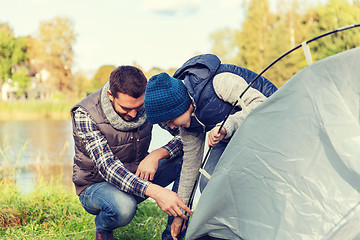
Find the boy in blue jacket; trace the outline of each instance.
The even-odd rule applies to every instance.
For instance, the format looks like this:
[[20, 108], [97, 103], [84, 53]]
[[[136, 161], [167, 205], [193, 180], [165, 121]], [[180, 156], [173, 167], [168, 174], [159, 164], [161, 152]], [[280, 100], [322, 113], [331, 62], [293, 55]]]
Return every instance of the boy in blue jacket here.
[[[179, 127], [183, 143], [184, 156], [178, 193], [185, 203], [189, 202], [190, 195], [197, 176], [203, 157], [206, 133], [208, 132], [208, 144], [212, 149], [204, 169], [207, 173], [211, 174], [228, 143], [235, 132], [246, 117], [248, 113], [264, 101], [278, 89], [264, 77], [259, 77], [240, 99], [240, 96], [257, 74], [245, 68], [228, 64], [222, 64], [217, 56], [210, 54], [205, 54], [191, 58], [180, 68], [176, 71], [173, 78], [164, 72], [152, 77], [148, 82], [145, 92], [145, 109], [148, 121], [153, 124], [158, 123], [165, 123], [172, 128]], [[182, 219], [177, 217], [171, 227], [171, 234], [175, 240], [180, 230]], [[219, 133], [220, 125], [237, 100], [238, 102]], [[200, 182], [200, 191], [204, 189], [208, 180], [201, 175]]]

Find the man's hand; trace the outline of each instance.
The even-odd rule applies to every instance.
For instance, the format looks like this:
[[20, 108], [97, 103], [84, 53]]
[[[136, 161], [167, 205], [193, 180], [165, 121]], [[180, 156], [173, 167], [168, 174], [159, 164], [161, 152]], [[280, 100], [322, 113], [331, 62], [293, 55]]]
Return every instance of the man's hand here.
[[177, 236], [181, 233], [180, 232], [184, 231], [186, 227], [184, 223], [182, 230], [180, 231], [181, 226], [183, 221], [184, 221], [183, 219], [179, 217], [175, 217], [171, 226], [171, 236], [172, 236], [174, 240], [177, 240]]
[[209, 132], [208, 137], [208, 143], [210, 147], [212, 147], [214, 146], [226, 136], [227, 132], [225, 129], [226, 128], [221, 128], [220, 134], [219, 132], [220, 126], [216, 126]]
[[179, 217], [183, 219], [187, 220], [187, 216], [181, 211], [181, 209], [185, 210], [191, 216], [192, 212], [188, 206], [186, 206], [186, 205], [178, 195], [178, 194], [168, 189], [159, 186], [155, 184], [150, 183], [145, 192], [145, 195], [154, 199], [157, 203], [157, 204], [160, 208], [160, 209], [170, 216]]
[[137, 176], [147, 181], [152, 181], [157, 170], [158, 166], [160, 160], [169, 157], [169, 154], [166, 149], [162, 148], [160, 148], [153, 151], [144, 158], [140, 163], [135, 174]]

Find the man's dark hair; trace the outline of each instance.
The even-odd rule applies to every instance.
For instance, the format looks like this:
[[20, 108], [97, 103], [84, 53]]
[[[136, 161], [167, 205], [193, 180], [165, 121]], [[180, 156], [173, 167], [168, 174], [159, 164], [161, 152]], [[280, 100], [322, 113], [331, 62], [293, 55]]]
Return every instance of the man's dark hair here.
[[147, 80], [145, 76], [141, 70], [135, 67], [131, 66], [119, 66], [111, 72], [110, 77], [110, 90], [113, 96], [116, 97], [118, 93], [126, 94], [134, 98], [138, 98], [144, 94], [147, 82]]

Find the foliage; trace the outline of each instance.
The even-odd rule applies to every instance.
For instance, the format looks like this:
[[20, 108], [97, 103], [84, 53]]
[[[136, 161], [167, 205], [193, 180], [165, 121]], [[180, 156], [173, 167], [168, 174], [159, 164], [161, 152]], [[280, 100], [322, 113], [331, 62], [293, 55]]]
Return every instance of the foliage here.
[[244, 22], [242, 30], [238, 33], [236, 39], [239, 44], [239, 49], [240, 49], [238, 57], [239, 61], [239, 65], [245, 65], [254, 71], [257, 72], [261, 71], [267, 63], [266, 60], [269, 53], [269, 40], [271, 33], [269, 26], [273, 26], [274, 17], [271, 13], [269, 9], [269, 4], [267, 0], [254, 0], [250, 2], [248, 10], [248, 15]]
[[11, 69], [13, 65], [12, 53], [13, 53], [15, 46], [15, 38], [9, 28], [8, 25], [2, 26], [4, 25], [0, 25], [0, 77], [1, 84], [2, 83], [11, 77]]
[[5, 142], [0, 145], [1, 166], [0, 169], [0, 183], [13, 184], [14, 182], [15, 176], [19, 168], [18, 164], [21, 156], [25, 150], [27, 146], [27, 143], [24, 144], [23, 148], [19, 150], [19, 152], [15, 155], [14, 151], [10, 151], [11, 154], [9, 156], [8, 147]]
[[[352, 24], [360, 23], [360, 7], [350, 3], [345, 0], [331, 0], [324, 6], [319, 6], [307, 16], [314, 20], [310, 22], [312, 27], [309, 33], [313, 36], [317, 36], [329, 31]], [[346, 31], [331, 35], [318, 40], [312, 43], [311, 47], [314, 52], [314, 60], [318, 60], [355, 47], [359, 46], [360, 38], [360, 33], [355, 30], [353, 31]]]
[[73, 26], [73, 22], [68, 18], [55, 17], [49, 21], [44, 21], [40, 23], [38, 36], [34, 39], [29, 39], [30, 44], [33, 44], [30, 55], [32, 59], [32, 64], [38, 69], [45, 69], [50, 72], [50, 77], [46, 80], [47, 85], [46, 87], [51, 94], [57, 91], [68, 93], [70, 89], [70, 83], [72, 76], [71, 68], [73, 64], [73, 45], [76, 40], [76, 34]]
[[153, 76], [158, 74], [162, 72], [166, 72], [170, 75], [173, 75], [174, 74], [176, 69], [173, 71], [169, 70], [171, 71], [167, 71], [162, 69], [158, 67], [154, 67], [152, 68], [148, 71], [144, 73], [144, 74], [148, 80]]
[[28, 71], [25, 67], [21, 67], [19, 70], [12, 75], [13, 84], [16, 84], [18, 90], [17, 91], [17, 96], [19, 97], [23, 95], [28, 89], [29, 91], [30, 83], [30, 78], [28, 75]]
[[236, 62], [233, 62], [239, 50], [237, 45], [236, 44], [236, 31], [233, 31], [229, 28], [224, 28], [212, 33], [211, 33], [210, 37], [212, 42], [212, 50], [213, 54], [220, 56], [221, 55], [223, 61], [236, 64]]
[[82, 239], [88, 239], [89, 233], [92, 225], [93, 217], [88, 215], [79, 204], [78, 199], [75, 194], [68, 193], [59, 185], [40, 183], [34, 192], [24, 195], [18, 191], [14, 185], [7, 183], [1, 183], [0, 210], [0, 234], [1, 238], [30, 239], [62, 239], [73, 238], [75, 235], [81, 237], [76, 239], [86, 236]]
[[27, 73], [27, 69], [21, 67], [21, 71], [17, 74], [17, 69], [20, 65], [25, 63], [28, 60], [27, 49], [25, 38], [15, 38], [13, 31], [8, 24], [4, 23], [0, 23], [0, 86], [9, 79], [13, 78], [14, 73], [16, 78], [12, 80], [15, 81], [20, 80], [19, 84], [23, 87], [28, 85], [29, 79], [24, 77]]
[[66, 100], [67, 97], [66, 96], [63, 92], [57, 91], [52, 95], [52, 100], [57, 100], [62, 101]]
[[[266, 63], [263, 69], [272, 62], [286, 52], [298, 45], [298, 43], [307, 40], [306, 38], [307, 34], [305, 30], [301, 28], [303, 19], [300, 10], [300, 8], [297, 1], [293, 1], [282, 4], [282, 11], [277, 12], [276, 20], [271, 28], [271, 33], [269, 39], [269, 54], [266, 59]], [[280, 86], [302, 68], [307, 65], [302, 51], [295, 51], [282, 60], [277, 63], [268, 70], [264, 75], [266, 77], [276, 85]]]
[[114, 238], [123, 240], [148, 240], [152, 239], [154, 240], [161, 239], [161, 235], [166, 226], [167, 221], [168, 217], [164, 212], [160, 210], [156, 203], [150, 200], [147, 200], [142, 203], [138, 205], [138, 209], [136, 214], [134, 218], [130, 224], [122, 228], [120, 228], [114, 231]]
[[163, 69], [159, 67], [155, 66], [154, 66], [150, 69], [146, 71], [139, 65], [135, 62], [133, 62], [133, 66], [138, 68], [143, 71], [144, 74], [148, 81], [152, 76], [153, 76], [158, 74], [162, 72], [165, 72], [172, 76], [175, 72], [177, 69], [178, 68]]
[[80, 98], [80, 99], [86, 96], [86, 94], [89, 94], [93, 92], [93, 88], [91, 82], [86, 76], [86, 75], [79, 71], [73, 75], [73, 77], [71, 81], [71, 91], [74, 98]]
[[109, 79], [111, 73], [115, 68], [115, 66], [113, 65], [104, 65], [100, 67], [95, 74], [92, 80], [91, 90], [92, 91], [87, 93], [89, 93], [93, 92], [97, 90], [103, 86]]
[[[224, 62], [236, 64], [250, 69], [258, 73], [287, 51], [305, 41], [337, 28], [360, 22], [360, 8], [359, 1], [350, 2], [345, 0], [330, 0], [324, 5], [319, 4], [316, 7], [300, 8], [300, 2], [303, 6], [305, 4], [297, 0], [287, 1], [277, 0], [279, 6], [277, 12], [273, 13], [269, 10], [269, 5], [268, 0], [249, 0], [247, 8], [247, 17], [239, 29], [232, 30], [226, 29], [222, 29], [211, 35], [213, 43], [213, 52], [217, 54]], [[358, 29], [353, 29], [325, 37], [310, 44], [311, 51], [313, 60], [315, 61], [351, 48], [359, 46], [360, 38], [360, 33]], [[307, 64], [301, 49], [292, 53], [269, 69], [264, 75], [279, 87], [283, 84], [297, 72]], [[235, 42], [231, 41], [235, 35]], [[235, 54], [235, 58], [230, 57]]]
[[4, 23], [0, 22], [0, 31], [3, 31], [9, 35], [12, 35], [13, 37], [14, 33], [13, 30], [8, 23]]
[[[94, 216], [84, 211], [75, 193], [68, 192], [60, 185], [56, 183], [46, 184], [41, 181], [34, 191], [25, 195], [18, 191], [13, 183], [5, 182], [1, 181], [0, 190], [2, 194], [0, 196], [0, 239], [93, 239], [96, 231], [94, 221]], [[160, 210], [154, 202], [148, 200], [138, 206], [139, 208], [135, 217], [131, 223], [125, 227], [117, 229], [114, 233], [114, 239], [160, 239], [161, 233], [165, 227], [167, 218], [165, 213]]]
[[[245, 20], [236, 29], [224, 28], [210, 34], [212, 45], [211, 52], [219, 56], [223, 62], [239, 65], [250, 69], [258, 73], [287, 51], [305, 41], [329, 31], [352, 24], [358, 24], [360, 20], [360, 0], [328, 0], [324, 1], [274, 0], [244, 0], [240, 14], [245, 13]], [[31, 77], [45, 70], [49, 73], [48, 77], [40, 80], [42, 96], [50, 96], [59, 92], [71, 97], [80, 98], [97, 90], [109, 79], [110, 72], [114, 69], [113, 65], [102, 65], [91, 80], [88, 80], [84, 74], [73, 75], [72, 70], [74, 53], [73, 48], [77, 35], [74, 28], [74, 24], [70, 18], [57, 17], [40, 23], [37, 36], [15, 37], [13, 30], [7, 23], [0, 23], [0, 86], [10, 78], [19, 87], [18, 96], [26, 92], [30, 85]], [[311, 43], [310, 46], [313, 60], [316, 61], [339, 52], [358, 46], [360, 41], [360, 31], [356, 28], [328, 36]], [[307, 64], [301, 48], [280, 61], [269, 69], [264, 75], [279, 87]], [[164, 71], [172, 75], [176, 69], [162, 69], [154, 67], [144, 74], [149, 79], [154, 75]], [[271, 11], [271, 4], [277, 4], [276, 11]], [[310, 8], [309, 2], [313, 2]], [[134, 66], [138, 65], [134, 62]]]

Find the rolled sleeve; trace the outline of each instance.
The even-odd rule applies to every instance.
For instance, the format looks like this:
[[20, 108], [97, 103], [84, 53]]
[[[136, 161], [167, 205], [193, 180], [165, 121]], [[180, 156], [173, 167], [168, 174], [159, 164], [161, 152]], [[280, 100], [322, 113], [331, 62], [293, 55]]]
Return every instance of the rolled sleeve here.
[[173, 137], [167, 144], [162, 147], [163, 148], [167, 150], [170, 156], [170, 159], [178, 157], [182, 155], [183, 153], [183, 144], [182, 142], [180, 133], [179, 128], [176, 128], [172, 129], [168, 126], [166, 124], [160, 123], [159, 126], [164, 129], [168, 131]]

